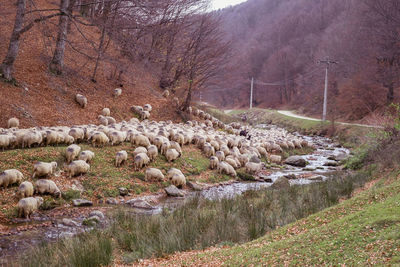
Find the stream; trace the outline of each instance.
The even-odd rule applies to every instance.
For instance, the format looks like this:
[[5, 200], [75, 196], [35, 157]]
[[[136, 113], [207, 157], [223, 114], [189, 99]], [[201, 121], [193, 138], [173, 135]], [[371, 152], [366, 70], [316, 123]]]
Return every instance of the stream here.
[[[304, 136], [295, 133], [315, 145], [315, 149], [312, 154], [300, 156], [310, 163], [304, 168], [286, 165], [282, 165], [286, 168], [273, 168], [259, 175], [259, 182], [240, 182], [222, 183], [214, 185], [200, 191], [184, 190], [186, 196], [181, 198], [171, 197], [167, 197], [165, 193], [159, 193], [152, 195], [137, 197], [125, 202], [124, 207], [133, 213], [153, 215], [161, 213], [164, 208], [173, 209], [179, 206], [192, 197], [198, 197], [213, 200], [228, 198], [232, 198], [249, 190], [260, 190], [271, 186], [275, 180], [282, 176], [287, 177], [291, 185], [297, 184], [302, 185], [326, 180], [333, 173], [342, 169], [337, 166], [324, 166], [336, 164], [326, 164], [327, 162], [332, 163], [349, 156], [350, 151], [334, 143], [328, 138], [316, 136]], [[116, 206], [110, 205], [100, 205], [91, 207], [67, 209], [72, 212], [55, 216], [49, 216], [41, 213], [37, 213], [33, 216], [31, 221], [22, 220], [17, 223], [6, 226], [10, 229], [4, 233], [0, 227], [0, 265], [7, 264], [15, 255], [27, 250], [44, 242], [51, 242], [56, 241], [61, 238], [70, 237], [83, 232], [94, 229], [82, 224], [92, 210], [99, 210], [104, 212]], [[110, 224], [106, 217], [105, 219], [101, 219], [97, 227], [104, 228]], [[257, 128], [270, 128], [275, 126], [267, 125], [258, 125]], [[79, 214], [78, 216], [75, 209], [79, 209]]]

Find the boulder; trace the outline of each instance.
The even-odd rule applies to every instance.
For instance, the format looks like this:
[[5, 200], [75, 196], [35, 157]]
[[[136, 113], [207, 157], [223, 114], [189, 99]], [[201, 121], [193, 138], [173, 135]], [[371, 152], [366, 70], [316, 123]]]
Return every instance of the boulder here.
[[322, 165], [324, 166], [328, 166], [335, 167], [339, 165], [337, 161], [335, 161], [331, 160], [326, 162]]
[[76, 207], [91, 206], [93, 205], [93, 202], [89, 200], [85, 199], [74, 199], [73, 201], [73, 205]]
[[296, 175], [294, 174], [287, 174], [289, 175], [284, 175], [283, 177], [289, 180], [292, 180], [297, 179]]
[[195, 191], [199, 191], [203, 190], [203, 187], [195, 182], [190, 182], [190, 181], [186, 183], [188, 187]]
[[286, 164], [299, 167], [305, 167], [307, 165], [307, 161], [303, 158], [300, 156], [290, 156], [285, 160], [285, 164]]
[[65, 218], [62, 219], [62, 224], [70, 227], [77, 227], [78, 225], [78, 223], [71, 219]]
[[91, 211], [89, 215], [89, 217], [96, 216], [101, 219], [104, 219], [105, 217], [105, 215], [103, 214], [104, 213], [98, 210], [93, 210], [95, 211]]
[[287, 178], [283, 177], [279, 177], [271, 186], [272, 189], [282, 189], [289, 188], [290, 186], [289, 180]]
[[172, 185], [168, 186], [168, 187], [164, 189], [168, 196], [177, 197], [183, 197], [184, 195], [184, 193], [175, 186], [173, 185]]
[[132, 199], [128, 201], [127, 200], [126, 204], [131, 206], [135, 208], [144, 209], [153, 209], [157, 208], [153, 206], [146, 201], [141, 199]]
[[115, 205], [117, 205], [119, 203], [117, 199], [115, 198], [110, 197], [106, 199], [106, 204]]

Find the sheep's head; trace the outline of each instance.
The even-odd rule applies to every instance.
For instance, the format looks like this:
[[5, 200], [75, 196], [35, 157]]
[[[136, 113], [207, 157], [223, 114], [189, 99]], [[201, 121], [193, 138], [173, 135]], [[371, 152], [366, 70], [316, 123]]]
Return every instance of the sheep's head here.
[[38, 207], [42, 205], [44, 201], [42, 197], [35, 197], [36, 201], [37, 199]]

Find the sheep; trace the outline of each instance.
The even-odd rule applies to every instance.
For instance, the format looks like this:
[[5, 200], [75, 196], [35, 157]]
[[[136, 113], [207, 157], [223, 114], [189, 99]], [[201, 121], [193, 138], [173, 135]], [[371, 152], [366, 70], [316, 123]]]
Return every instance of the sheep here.
[[164, 90], [162, 94], [163, 97], [166, 98], [168, 97], [170, 93], [169, 94], [169, 90]]
[[180, 157], [179, 151], [178, 153], [175, 149], [169, 149], [167, 150], [165, 155], [168, 161], [169, 162], [173, 161], [178, 158]]
[[234, 158], [230, 156], [229, 156], [225, 158], [225, 162], [232, 166], [235, 170], [236, 169], [240, 166], [237, 165], [241, 165], [237, 163], [235, 159], [236, 158]]
[[277, 155], [270, 155], [269, 158], [270, 162], [276, 164], [281, 164], [281, 156]]
[[176, 97], [173, 98], [173, 103], [177, 106], [179, 106], [179, 99]]
[[77, 160], [73, 161], [69, 164], [63, 167], [66, 172], [67, 176], [71, 177], [84, 174], [88, 172], [90, 169], [90, 165], [85, 162], [86, 161], [81, 160]]
[[80, 128], [72, 128], [68, 133], [69, 135], [73, 137], [76, 142], [78, 142], [84, 139], [85, 135], [84, 130]]
[[12, 147], [14, 146], [16, 142], [16, 138], [15, 136], [7, 135], [0, 135], [0, 149], [1, 147], [3, 151], [6, 148]]
[[212, 169], [212, 170], [216, 168], [217, 168], [219, 161], [218, 157], [214, 156], [211, 156], [210, 159], [210, 169]]
[[66, 162], [69, 163], [76, 158], [79, 154], [81, 150], [81, 149], [78, 145], [74, 144], [68, 146], [65, 153], [66, 158]]
[[32, 178], [39, 177], [47, 176], [52, 174], [56, 171], [57, 167], [57, 162], [52, 162], [48, 163], [44, 162], [38, 162], [34, 164], [34, 169]]
[[102, 115], [99, 115], [98, 118], [100, 125], [106, 126], [108, 125], [108, 121], [106, 117]]
[[94, 152], [93, 152], [89, 150], [84, 150], [86, 151], [82, 151], [79, 156], [78, 159], [81, 160], [85, 161], [87, 163], [91, 162], [95, 155]]
[[161, 146], [161, 154], [165, 155], [167, 151], [170, 147], [171, 145], [169, 141], [165, 141], [167, 142], [163, 142]]
[[204, 144], [203, 151], [206, 157], [210, 157], [216, 154], [215, 153], [214, 147], [212, 147], [208, 142], [205, 146]]
[[143, 110], [146, 111], [151, 112], [152, 110], [152, 106], [150, 104], [146, 104], [143, 106]]
[[124, 150], [122, 150], [116, 153], [115, 164], [116, 167], [120, 167], [128, 158], [128, 153]]
[[247, 162], [245, 166], [246, 172], [250, 174], [254, 174], [262, 169], [262, 164], [258, 163], [251, 162]]
[[109, 138], [111, 142], [111, 145], [118, 145], [125, 141], [126, 137], [126, 132], [118, 131], [111, 131], [113, 132], [109, 133]]
[[36, 181], [35, 186], [35, 193], [42, 194], [49, 194], [57, 198], [61, 197], [61, 192], [57, 186], [54, 181], [45, 179], [40, 179]]
[[76, 94], [75, 99], [78, 104], [83, 108], [85, 108], [87, 105], [87, 98], [84, 96], [80, 94]]
[[135, 171], [139, 170], [147, 165], [150, 161], [149, 157], [144, 153], [140, 153], [134, 157], [134, 167]]
[[183, 175], [183, 174], [180, 170], [175, 168], [172, 168], [168, 170], [166, 177], [166, 179], [171, 180], [173, 176], [173, 175], [178, 174]]
[[106, 116], [110, 116], [110, 109], [108, 108], [103, 108], [101, 112], [101, 115]]
[[16, 194], [17, 198], [19, 199], [33, 196], [34, 190], [33, 186], [31, 182], [26, 181], [24, 182], [23, 182], [19, 185], [18, 190]]
[[24, 148], [27, 146], [29, 149], [33, 144], [39, 145], [42, 143], [43, 139], [42, 134], [36, 131], [28, 131], [30, 132], [26, 132], [22, 137], [22, 148]]
[[143, 107], [139, 106], [133, 106], [129, 109], [134, 113], [140, 115], [143, 110]]
[[152, 145], [148, 147], [148, 152], [147, 152], [149, 157], [151, 161], [154, 161], [158, 155], [158, 150], [156, 146], [154, 145]]
[[104, 117], [107, 119], [108, 125], [115, 124], [116, 122], [116, 121], [113, 117], [109, 116]]
[[140, 146], [147, 147], [151, 145], [150, 141], [149, 141], [148, 137], [144, 136], [145, 135], [138, 134], [138, 135], [134, 137], [131, 141], [133, 144]]
[[18, 128], [19, 126], [19, 120], [17, 118], [13, 117], [14, 118], [10, 118], [7, 123], [7, 128]]
[[150, 180], [155, 179], [159, 181], [164, 181], [165, 178], [161, 170], [154, 168], [147, 168], [145, 174], [145, 181], [149, 181]]
[[240, 163], [240, 164], [243, 168], [245, 166], [248, 161], [249, 163], [249, 156], [246, 154], [242, 154], [240, 155], [239, 155], [238, 159]]
[[176, 187], [181, 188], [185, 185], [186, 185], [186, 179], [184, 175], [182, 174], [175, 173], [175, 175], [174, 173], [171, 179], [171, 183], [176, 186]]
[[20, 199], [17, 205], [18, 209], [18, 217], [30, 218], [31, 214], [32, 214], [39, 209], [38, 208], [43, 204], [43, 198], [39, 197], [30, 197], [26, 198]]
[[224, 161], [223, 161], [218, 164], [217, 169], [218, 173], [222, 174], [226, 174], [231, 176], [236, 177], [236, 172], [232, 166], [226, 162]]
[[115, 90], [114, 88], [113, 95], [115, 98], [121, 96], [122, 92], [122, 89], [120, 88], [116, 88]]
[[144, 111], [146, 110], [142, 111], [140, 114], [141, 118], [141, 120], [145, 120], [150, 118], [150, 112], [148, 111]]
[[23, 178], [24, 178], [23, 174], [19, 171], [15, 169], [9, 169], [0, 173], [0, 186], [4, 186], [6, 188], [10, 185], [16, 184], [20, 184], [21, 183]]
[[109, 143], [109, 138], [102, 132], [95, 132], [90, 138], [93, 146], [103, 146], [108, 143]]
[[145, 147], [140, 146], [138, 147], [134, 150], [133, 155], [136, 156], [138, 154], [143, 153], [147, 154], [148, 151], [147, 150]]
[[179, 154], [180, 157], [182, 154], [182, 150], [180, 145], [178, 145], [180, 144], [174, 141], [170, 141], [170, 147], [171, 149], [175, 149]]
[[63, 139], [64, 140], [63, 136], [61, 136], [58, 132], [50, 130], [47, 130], [45, 133], [45, 145], [47, 146], [61, 143], [61, 139]]
[[222, 151], [217, 151], [215, 154], [215, 155], [218, 159], [219, 161], [223, 161], [225, 158], [225, 153]]

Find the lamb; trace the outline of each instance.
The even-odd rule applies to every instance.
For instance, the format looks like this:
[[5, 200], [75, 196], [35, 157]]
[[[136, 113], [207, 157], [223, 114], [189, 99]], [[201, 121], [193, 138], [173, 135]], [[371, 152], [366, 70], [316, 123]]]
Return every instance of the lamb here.
[[169, 90], [164, 90], [162, 94], [163, 97], [167, 98], [168, 97], [170, 93], [169, 94]]
[[217, 168], [219, 161], [218, 157], [214, 156], [211, 156], [210, 159], [210, 169], [212, 169], [212, 170], [216, 168]]
[[9, 119], [7, 124], [7, 128], [18, 128], [19, 126], [19, 120], [16, 118], [14, 117]]
[[128, 153], [124, 150], [122, 150], [116, 153], [115, 164], [116, 167], [120, 167], [128, 158]]
[[178, 153], [175, 149], [169, 149], [167, 150], [165, 155], [168, 161], [169, 162], [173, 161], [178, 158], [180, 157], [179, 151]]
[[76, 158], [79, 154], [81, 150], [81, 149], [78, 145], [74, 144], [68, 146], [65, 153], [66, 158], [66, 162], [69, 163]]
[[95, 132], [90, 138], [93, 146], [103, 146], [108, 143], [109, 143], [109, 138], [102, 132]]
[[277, 155], [270, 155], [269, 158], [270, 162], [276, 164], [281, 164], [281, 156]]
[[39, 207], [43, 204], [43, 198], [39, 197], [30, 197], [26, 198], [20, 199], [17, 205], [18, 209], [18, 215], [19, 217], [30, 218], [30, 215], [37, 211]]
[[90, 169], [90, 165], [85, 162], [86, 161], [81, 160], [77, 160], [73, 161], [64, 167], [64, 169], [70, 178], [74, 176], [81, 175], [87, 173]]
[[262, 169], [262, 164], [258, 163], [251, 162], [247, 162], [245, 166], [246, 172], [250, 174], [254, 174]]
[[154, 145], [152, 145], [148, 147], [148, 155], [151, 161], [154, 161], [158, 155], [158, 150], [156, 146]]
[[33, 178], [47, 176], [52, 174], [56, 171], [57, 167], [57, 162], [52, 162], [48, 163], [44, 162], [38, 162], [34, 164]]
[[150, 161], [149, 157], [144, 153], [140, 153], [134, 157], [134, 167], [135, 171], [138, 170], [139, 170], [147, 165]]
[[0, 174], [0, 186], [4, 186], [6, 188], [10, 185], [16, 184], [20, 184], [21, 183], [23, 178], [24, 178], [23, 174], [19, 171], [15, 169], [8, 169], [10, 170], [6, 170], [1, 173]]
[[43, 138], [40, 132], [34, 131], [28, 131], [30, 132], [26, 132], [22, 137], [22, 148], [24, 148], [27, 146], [29, 149], [33, 144], [39, 145], [42, 143], [43, 139]]
[[85, 108], [87, 105], [87, 98], [84, 96], [80, 94], [76, 94], [75, 99], [78, 104], [83, 108]]
[[223, 161], [218, 164], [217, 169], [218, 173], [225, 174], [235, 177], [236, 177], [236, 172], [232, 166], [226, 162], [224, 161]]
[[89, 150], [84, 150], [86, 151], [82, 151], [79, 156], [78, 159], [81, 160], [85, 161], [87, 163], [91, 162], [95, 155], [94, 152], [93, 152]]
[[16, 194], [17, 198], [19, 199], [33, 196], [34, 190], [33, 186], [31, 182], [26, 181], [21, 183]]
[[171, 179], [171, 183], [176, 186], [176, 187], [181, 188], [185, 185], [186, 185], [186, 179], [184, 175], [182, 174], [175, 173], [172, 177]]
[[108, 108], [103, 108], [101, 112], [101, 115], [106, 116], [110, 116], [110, 109]]
[[152, 106], [150, 104], [146, 104], [143, 106], [143, 110], [146, 111], [151, 112], [152, 110]]
[[57, 186], [54, 181], [45, 179], [40, 179], [36, 181], [35, 186], [35, 192], [39, 194], [49, 194], [57, 198], [61, 197], [61, 192]]
[[113, 95], [114, 97], [118, 97], [121, 96], [122, 92], [122, 89], [120, 88], [116, 88], [115, 90], [114, 88]]
[[158, 181], [164, 181], [165, 178], [161, 170], [154, 168], [147, 168], [145, 174], [145, 181], [148, 181], [154, 179]]

